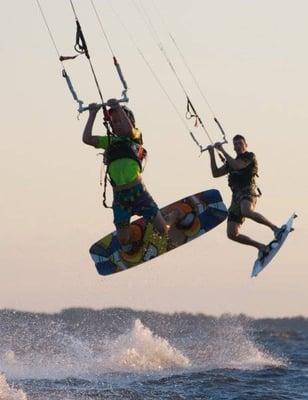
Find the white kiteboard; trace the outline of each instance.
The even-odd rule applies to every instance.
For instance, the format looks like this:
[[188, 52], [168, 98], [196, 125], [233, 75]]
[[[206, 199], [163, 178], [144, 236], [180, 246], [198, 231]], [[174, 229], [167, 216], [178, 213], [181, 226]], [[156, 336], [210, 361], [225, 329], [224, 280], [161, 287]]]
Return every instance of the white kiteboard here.
[[274, 240], [271, 245], [271, 249], [270, 251], [261, 261], [259, 257], [258, 257], [254, 264], [253, 269], [251, 275], [251, 277], [256, 277], [271, 261], [278, 252], [283, 244], [287, 238], [290, 232], [293, 231], [293, 224], [294, 220], [297, 216], [294, 212], [293, 214], [286, 223], [285, 225], [285, 229], [283, 232], [279, 241]]

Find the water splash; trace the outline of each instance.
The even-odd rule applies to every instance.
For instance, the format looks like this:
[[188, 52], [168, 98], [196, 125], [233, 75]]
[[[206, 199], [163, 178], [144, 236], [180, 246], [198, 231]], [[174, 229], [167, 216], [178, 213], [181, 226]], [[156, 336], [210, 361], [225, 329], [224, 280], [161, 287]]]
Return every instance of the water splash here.
[[[252, 333], [251, 321], [245, 317], [227, 315], [219, 318], [188, 315], [170, 316], [144, 313], [145, 326], [139, 319], [117, 310], [104, 315], [104, 318], [97, 318], [97, 314], [82, 313], [78, 310], [67, 314], [64, 318], [35, 315], [30, 317], [26, 315], [16, 316], [12, 314], [3, 318], [0, 339], [0, 370], [10, 379], [52, 379], [79, 378], [92, 379], [107, 373], [122, 373], [173, 370], [230, 368], [243, 369], [260, 369], [270, 367], [283, 367], [287, 365], [285, 360], [272, 354], [257, 342]], [[160, 334], [153, 334], [154, 330]]]
[[282, 357], [274, 356], [261, 345], [256, 342], [246, 324], [241, 321], [237, 318], [231, 317], [222, 317], [215, 322], [205, 338], [202, 341], [205, 345], [195, 354], [194, 359], [198, 364], [208, 369], [219, 368], [252, 369], [256, 370], [268, 367], [286, 367], [287, 361]]
[[113, 366], [131, 370], [159, 370], [171, 368], [186, 368], [191, 365], [190, 360], [186, 357], [178, 350], [170, 345], [167, 340], [153, 334], [151, 330], [143, 325], [141, 321], [138, 318], [134, 323], [133, 329], [126, 334], [122, 335], [112, 344], [113, 352], [111, 359]]
[[175, 368], [185, 368], [190, 366], [190, 361], [178, 350], [170, 345], [167, 340], [154, 334], [137, 319], [131, 328], [126, 333], [114, 338], [106, 337], [101, 339], [98, 332], [90, 338], [79, 338], [63, 332], [60, 326], [52, 332], [54, 336], [49, 338], [44, 345], [37, 347], [29, 340], [27, 351], [23, 351], [10, 349], [2, 352], [0, 356], [0, 369], [5, 371], [6, 375], [14, 379], [62, 379], [70, 377], [83, 378], [89, 378], [110, 372], [122, 372], [156, 370]]
[[7, 383], [6, 378], [3, 374], [0, 374], [0, 400], [27, 400], [27, 397], [25, 393], [20, 389], [16, 389], [12, 387]]
[[46, 343], [46, 348], [39, 351], [30, 348], [28, 352], [20, 354], [10, 350], [3, 353], [0, 359], [0, 368], [5, 372], [8, 377], [15, 379], [60, 379], [68, 377], [81, 377], [91, 375], [95, 367], [95, 356], [87, 343], [71, 335], [61, 333], [61, 344], [59, 337], [55, 337], [53, 345]]

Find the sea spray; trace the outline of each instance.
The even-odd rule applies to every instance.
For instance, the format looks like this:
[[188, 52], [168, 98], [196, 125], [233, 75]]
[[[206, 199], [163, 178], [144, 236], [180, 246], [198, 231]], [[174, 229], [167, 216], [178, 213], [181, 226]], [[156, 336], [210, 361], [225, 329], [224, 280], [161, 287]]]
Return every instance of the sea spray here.
[[28, 337], [27, 351], [21, 350], [18, 345], [14, 351], [10, 348], [2, 351], [0, 355], [0, 367], [11, 379], [63, 379], [71, 377], [80, 378], [93, 378], [105, 373], [114, 372], [149, 371], [176, 368], [186, 368], [191, 365], [190, 360], [186, 357], [165, 338], [156, 335], [137, 318], [125, 333], [114, 337], [106, 336], [102, 339], [98, 332], [93, 332], [92, 337], [78, 337], [73, 334], [68, 334], [61, 324], [53, 330], [53, 338], [50, 334], [45, 338], [46, 342], [45, 347], [42, 338], [40, 347], [37, 342], [31, 343], [34, 338]]
[[252, 369], [258, 370], [267, 367], [284, 367], [287, 361], [282, 357], [272, 356], [261, 344], [257, 343], [249, 326], [249, 322], [235, 316], [225, 315], [217, 319], [213, 319], [212, 323], [208, 325], [208, 329], [203, 337], [199, 336], [198, 340], [204, 344], [196, 349], [198, 350], [189, 356], [194, 359], [194, 365], [198, 365], [208, 369], [221, 368]]
[[6, 378], [3, 374], [0, 374], [0, 400], [27, 400], [27, 397], [25, 393], [20, 389], [16, 389], [12, 387], [7, 383]]
[[190, 366], [190, 360], [186, 357], [178, 350], [170, 345], [168, 341], [154, 334], [149, 328], [145, 327], [138, 318], [134, 323], [133, 329], [126, 334], [119, 336], [117, 340], [111, 344], [113, 350], [113, 354], [111, 357], [111, 361], [113, 365], [129, 370], [158, 370], [170, 368], [186, 368]]
[[244, 316], [225, 315], [219, 318], [182, 313], [176, 314], [164, 314], [118, 309], [96, 311], [84, 309], [72, 309], [56, 314], [40, 314], [3, 311], [0, 320], [0, 369], [8, 379], [64, 379], [68, 378], [95, 379], [107, 373], [130, 373], [176, 369], [185, 371], [199, 369], [233, 368], [238, 369], [260, 369], [268, 367], [284, 367], [286, 363], [283, 357], [274, 355], [275, 351], [263, 345], [255, 335], [253, 327], [254, 321]]

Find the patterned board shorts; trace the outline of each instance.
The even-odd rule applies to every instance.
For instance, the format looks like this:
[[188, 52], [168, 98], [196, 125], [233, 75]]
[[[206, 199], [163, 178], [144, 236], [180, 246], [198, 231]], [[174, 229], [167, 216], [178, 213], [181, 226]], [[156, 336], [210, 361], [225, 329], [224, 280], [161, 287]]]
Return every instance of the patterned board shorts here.
[[228, 222], [235, 222], [242, 225], [245, 220], [241, 212], [241, 203], [243, 200], [247, 200], [251, 202], [255, 206], [257, 201], [258, 195], [255, 190], [251, 189], [247, 189], [240, 191], [234, 192], [233, 191], [231, 204], [228, 210]]
[[114, 215], [114, 223], [117, 229], [126, 227], [129, 225], [131, 217], [134, 215], [143, 216], [145, 220], [150, 220], [154, 218], [157, 214], [159, 210], [157, 205], [143, 184], [139, 183], [131, 188], [118, 191], [114, 191], [114, 198], [112, 207]]

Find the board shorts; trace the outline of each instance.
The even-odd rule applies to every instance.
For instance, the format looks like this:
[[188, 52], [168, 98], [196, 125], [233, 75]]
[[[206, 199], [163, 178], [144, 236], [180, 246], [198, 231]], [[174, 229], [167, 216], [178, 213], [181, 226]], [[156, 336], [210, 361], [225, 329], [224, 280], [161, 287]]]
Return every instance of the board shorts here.
[[142, 216], [147, 221], [155, 218], [159, 210], [158, 206], [149, 193], [143, 183], [138, 183], [138, 184], [129, 189], [125, 189], [117, 191], [114, 191], [114, 198], [112, 206], [113, 211], [114, 215], [114, 223], [117, 229], [125, 228], [129, 226], [131, 217], [134, 215]]
[[245, 189], [238, 191], [232, 193], [232, 197], [231, 204], [228, 210], [228, 222], [235, 222], [242, 225], [245, 220], [241, 212], [241, 203], [243, 200], [247, 200], [251, 202], [255, 207], [257, 200], [259, 196], [254, 188], [247, 188], [249, 189]]

